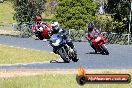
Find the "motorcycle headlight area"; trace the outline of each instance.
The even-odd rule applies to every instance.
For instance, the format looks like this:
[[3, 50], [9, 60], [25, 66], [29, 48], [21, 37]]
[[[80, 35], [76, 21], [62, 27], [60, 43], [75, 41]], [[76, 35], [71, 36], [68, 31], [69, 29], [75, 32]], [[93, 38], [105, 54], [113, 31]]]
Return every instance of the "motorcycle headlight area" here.
[[59, 39], [51, 43], [53, 47], [54, 46], [59, 46], [61, 41], [61, 39], [60, 41]]

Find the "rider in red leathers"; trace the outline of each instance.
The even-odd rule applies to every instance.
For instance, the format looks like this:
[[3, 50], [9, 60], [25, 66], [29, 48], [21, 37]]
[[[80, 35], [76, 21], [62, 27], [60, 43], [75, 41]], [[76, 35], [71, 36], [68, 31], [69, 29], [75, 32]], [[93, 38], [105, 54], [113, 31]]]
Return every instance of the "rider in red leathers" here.
[[90, 38], [90, 45], [95, 51], [96, 54], [97, 52], [97, 51], [94, 46], [101, 38], [100, 36], [100, 32], [97, 28], [96, 29], [94, 24], [95, 23], [92, 22], [88, 23], [88, 35], [85, 37]]
[[43, 22], [41, 17], [39, 16], [37, 16], [35, 20], [36, 24], [32, 29], [34, 29], [34, 30], [36, 37], [37, 37], [41, 40], [45, 39], [43, 38], [48, 39], [49, 37], [49, 33], [51, 29], [51, 28], [50, 24], [48, 24], [45, 22]]

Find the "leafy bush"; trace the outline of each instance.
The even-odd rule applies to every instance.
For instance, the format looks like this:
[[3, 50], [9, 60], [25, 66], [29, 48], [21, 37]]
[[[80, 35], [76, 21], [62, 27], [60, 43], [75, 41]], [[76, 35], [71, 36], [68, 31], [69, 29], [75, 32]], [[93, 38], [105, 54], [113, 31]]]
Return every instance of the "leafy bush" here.
[[93, 21], [95, 19], [96, 5], [93, 1], [94, 0], [60, 0], [59, 4], [56, 9], [55, 17], [61, 24], [61, 26], [71, 29], [85, 29], [86, 27], [86, 23], [90, 21]]
[[28, 22], [32, 21], [32, 18], [37, 16], [41, 16], [42, 12], [45, 11], [45, 6], [46, 0], [13, 0], [12, 3], [13, 3], [13, 7], [16, 12], [14, 15], [14, 19], [16, 19], [16, 21], [21, 23]]

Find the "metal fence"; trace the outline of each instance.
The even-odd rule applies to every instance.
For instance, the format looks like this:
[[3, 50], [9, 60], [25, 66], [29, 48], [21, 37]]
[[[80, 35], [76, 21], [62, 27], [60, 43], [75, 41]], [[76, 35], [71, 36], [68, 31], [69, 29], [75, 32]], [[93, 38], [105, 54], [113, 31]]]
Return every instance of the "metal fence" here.
[[0, 22], [0, 29], [2, 30], [6, 29], [7, 30], [12, 30], [13, 28], [12, 23], [6, 23]]
[[[0, 29], [5, 30], [19, 31], [20, 33], [19, 32], [19, 37], [28, 37], [32, 35], [31, 26], [31, 24], [27, 24], [29, 23], [25, 24], [24, 24], [20, 26], [19, 27], [17, 23], [12, 23], [14, 24], [10, 23], [0, 23]], [[128, 38], [129, 39], [130, 43], [131, 45], [132, 43], [132, 37], [131, 35], [130, 39], [128, 37], [128, 34], [124, 34], [110, 33], [105, 32], [104, 35], [105, 39], [106, 37], [106, 42], [112, 44], [118, 44], [127, 45], [128, 43]], [[82, 30], [80, 30], [70, 29], [69, 31], [69, 35], [72, 40], [74, 41], [85, 42], [87, 41], [85, 37], [86, 31]]]
[[77, 31], [74, 29], [70, 29], [69, 31], [69, 35], [72, 40], [75, 41], [85, 41], [86, 39], [84, 37], [84, 31], [82, 30]]
[[[109, 35], [108, 33], [105, 33], [104, 36], [107, 40], [108, 43], [110, 43], [110, 44], [121, 44], [122, 45], [132, 44], [132, 37], [130, 36], [130, 39], [128, 38], [129, 37], [129, 34], [117, 34], [117, 33], [110, 33]], [[128, 39], [129, 39], [129, 40]]]
[[[128, 41], [130, 41], [129, 44], [132, 44], [132, 36], [129, 37], [131, 38], [128, 38], [129, 34], [124, 34], [110, 33], [104, 32], [103, 36], [106, 38], [106, 42], [110, 44], [118, 44], [127, 45], [128, 43]], [[78, 30], [71, 29], [70, 31], [69, 29], [69, 34], [71, 39], [74, 41], [86, 42], [87, 40], [85, 37], [85, 33], [86, 35], [85, 31], [81, 30], [77, 31]]]
[[[21, 38], [27, 37], [31, 37], [33, 33], [31, 27], [32, 24], [28, 23], [27, 23], [20, 25], [16, 23], [2, 23], [1, 21], [0, 26], [0, 30], [11, 31], [16, 31], [18, 36], [19, 37], [23, 37]], [[15, 35], [16, 35], [16, 34], [15, 33]]]

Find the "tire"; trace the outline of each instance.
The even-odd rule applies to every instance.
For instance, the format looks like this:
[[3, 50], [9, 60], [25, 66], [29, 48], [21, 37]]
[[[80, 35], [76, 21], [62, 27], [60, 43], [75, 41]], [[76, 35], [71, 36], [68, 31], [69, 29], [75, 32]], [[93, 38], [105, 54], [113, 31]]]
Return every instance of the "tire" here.
[[39, 36], [37, 37], [41, 40], [45, 39], [41, 36]]
[[43, 35], [42, 37], [38, 31], [37, 33], [36, 31], [35, 36], [39, 38], [39, 40], [43, 40], [44, 39]]
[[74, 57], [72, 59], [73, 62], [76, 62], [80, 59], [77, 58], [77, 50], [76, 52], [75, 48], [73, 48], [74, 52]]
[[102, 46], [101, 44], [101, 49], [102, 49], [104, 54], [107, 55], [109, 55], [109, 52], [104, 44]]
[[63, 60], [64, 62], [69, 63], [70, 61], [69, 57], [66, 56], [68, 56], [67, 53], [66, 54], [63, 48], [61, 48], [58, 52], [58, 53]]
[[76, 79], [77, 83], [80, 85], [84, 85], [87, 81], [87, 80], [83, 75], [79, 76], [77, 74]]
[[21, 27], [21, 37], [24, 38], [28, 38], [32, 36], [31, 30], [29, 26], [30, 25], [24, 24], [22, 24]]

